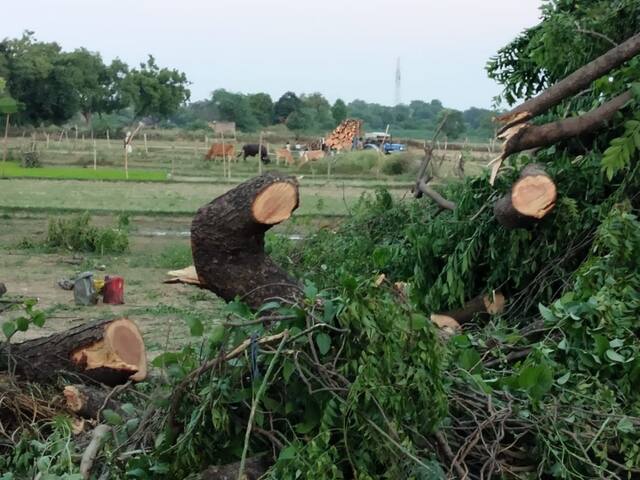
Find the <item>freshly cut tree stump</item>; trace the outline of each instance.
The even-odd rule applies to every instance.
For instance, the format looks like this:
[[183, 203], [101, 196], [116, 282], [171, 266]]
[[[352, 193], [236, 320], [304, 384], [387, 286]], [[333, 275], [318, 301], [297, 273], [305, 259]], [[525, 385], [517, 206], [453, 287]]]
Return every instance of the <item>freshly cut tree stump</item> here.
[[56, 373], [74, 373], [81, 377], [111, 386], [125, 383], [130, 379], [134, 381], [144, 380], [147, 373], [146, 356], [144, 342], [136, 324], [124, 318], [115, 320], [96, 320], [57, 334], [12, 345], [0, 344], [0, 368], [7, 369], [9, 353], [11, 357], [11, 364], [17, 373], [30, 380], [47, 382], [55, 380]]
[[441, 328], [448, 327], [455, 330], [474, 319], [475, 315], [489, 316], [498, 315], [504, 311], [505, 301], [505, 297], [501, 292], [496, 292], [492, 295], [481, 295], [467, 302], [462, 308], [438, 314], [431, 314], [431, 321]]
[[541, 165], [533, 163], [526, 166], [522, 171], [520, 177], [512, 186], [511, 192], [499, 199], [494, 206], [494, 214], [499, 223], [509, 229], [526, 228], [531, 226], [544, 217], [554, 208], [557, 197], [557, 190], [553, 179], [546, 173]]
[[264, 252], [264, 234], [272, 226], [288, 219], [299, 204], [298, 184], [296, 178], [273, 172], [269, 172], [239, 185], [198, 210], [191, 227], [191, 241], [194, 263], [201, 285], [217, 294], [226, 301], [232, 301], [238, 296], [250, 307], [256, 309], [269, 299], [280, 298], [295, 302], [300, 296], [299, 283], [272, 261]]
[[112, 399], [108, 399], [109, 392], [103, 389], [86, 385], [76, 384], [78, 385], [69, 385], [64, 387], [63, 394], [68, 409], [79, 416], [88, 419], [97, 419], [100, 412], [103, 407], [107, 409], [115, 410], [119, 408], [119, 403]]

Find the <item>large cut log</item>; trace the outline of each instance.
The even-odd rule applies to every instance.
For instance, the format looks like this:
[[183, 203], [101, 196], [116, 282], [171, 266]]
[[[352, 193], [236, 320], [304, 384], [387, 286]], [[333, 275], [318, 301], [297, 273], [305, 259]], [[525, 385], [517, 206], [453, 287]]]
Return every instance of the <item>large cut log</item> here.
[[494, 214], [499, 223], [508, 229], [525, 228], [530, 227], [548, 214], [554, 208], [557, 196], [556, 186], [552, 178], [546, 173], [541, 165], [533, 163], [526, 166], [522, 171], [520, 177], [512, 186], [511, 191], [494, 203]]
[[300, 294], [300, 285], [264, 253], [264, 235], [271, 227], [289, 218], [299, 204], [298, 184], [296, 178], [270, 172], [239, 185], [198, 210], [191, 227], [191, 240], [194, 263], [200, 283], [227, 301], [232, 301], [238, 296], [248, 305], [255, 309], [270, 299], [278, 298], [296, 302]]
[[11, 366], [19, 374], [29, 380], [48, 382], [54, 381], [57, 373], [71, 373], [90, 380], [112, 386], [124, 383], [129, 380], [140, 381], [146, 378], [147, 368], [144, 341], [135, 323], [126, 318], [114, 320], [96, 320], [53, 335], [10, 345], [0, 344], [0, 368], [6, 369], [11, 355]]
[[79, 384], [65, 386], [63, 392], [67, 408], [70, 412], [74, 413], [83, 418], [100, 420], [98, 417], [102, 409], [118, 410], [120, 404], [110, 397], [111, 392], [103, 388]]
[[504, 310], [505, 302], [505, 298], [503, 294], [498, 291], [491, 295], [481, 295], [476, 297], [468, 302], [461, 308], [438, 314], [431, 314], [431, 321], [440, 327], [458, 328], [462, 325], [471, 321], [477, 316], [486, 317], [501, 314]]

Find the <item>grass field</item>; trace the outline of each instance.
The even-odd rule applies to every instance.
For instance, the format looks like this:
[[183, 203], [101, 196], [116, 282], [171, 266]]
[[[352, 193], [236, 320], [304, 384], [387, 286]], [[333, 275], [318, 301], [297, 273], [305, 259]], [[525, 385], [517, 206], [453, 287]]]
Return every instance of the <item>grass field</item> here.
[[[277, 169], [299, 177], [301, 204], [292, 219], [270, 230], [270, 235], [304, 236], [322, 226], [333, 226], [349, 211], [362, 195], [384, 186], [399, 198], [408, 193], [422, 157], [419, 148], [402, 155], [380, 156], [373, 152], [356, 152], [295, 166], [274, 165], [260, 166], [255, 158], [231, 163], [231, 175], [226, 175], [222, 163], [204, 161], [205, 142], [177, 137], [173, 140], [149, 140], [145, 149], [139, 138], [129, 159], [129, 180], [124, 179], [123, 156], [119, 141], [96, 140], [97, 171], [93, 169], [94, 150], [92, 142], [50, 141], [49, 146], [40, 138], [36, 146], [43, 168], [24, 168], [18, 165], [22, 152], [32, 148], [29, 138], [12, 138], [9, 145], [9, 162], [0, 165], [0, 279], [9, 289], [8, 295], [35, 296], [50, 315], [44, 329], [32, 329], [16, 338], [38, 336], [67, 328], [75, 323], [106, 316], [128, 316], [140, 325], [151, 353], [181, 345], [190, 340], [186, 322], [195, 316], [208, 326], [222, 317], [223, 303], [213, 294], [191, 286], [163, 284], [167, 270], [190, 263], [189, 229], [192, 217], [199, 207], [261, 171]], [[100, 226], [116, 225], [116, 215], [125, 212], [130, 215], [130, 251], [116, 255], [99, 255], [42, 248], [50, 217], [86, 211], [94, 212], [93, 223]], [[98, 275], [115, 274], [124, 276], [126, 304], [121, 306], [100, 305], [89, 307], [75, 306], [72, 294], [55, 285], [58, 278], [73, 278], [78, 272], [92, 270]], [[450, 181], [461, 152], [436, 151], [441, 181]], [[465, 161], [465, 174], [472, 175], [479, 173], [489, 157], [469, 151]], [[252, 138], [243, 137], [244, 141], [258, 141]], [[283, 145], [273, 144], [270, 151]]]

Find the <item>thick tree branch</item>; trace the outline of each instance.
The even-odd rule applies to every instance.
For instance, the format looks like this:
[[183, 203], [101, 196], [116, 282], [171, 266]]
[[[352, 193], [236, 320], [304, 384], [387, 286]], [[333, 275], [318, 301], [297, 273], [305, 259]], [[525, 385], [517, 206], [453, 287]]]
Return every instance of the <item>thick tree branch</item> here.
[[509, 112], [497, 117], [496, 120], [504, 125], [500, 131], [499, 135], [514, 126], [543, 113], [563, 100], [572, 96], [584, 89], [594, 81], [640, 53], [640, 33], [638, 33], [594, 60], [580, 68], [562, 80], [550, 87], [539, 95], [525, 102]]
[[418, 182], [418, 191], [429, 196], [433, 200], [443, 209], [451, 210], [455, 210], [457, 204], [445, 198], [439, 193], [434, 189], [423, 179]]
[[615, 113], [626, 105], [628, 101], [632, 99], [632, 91], [627, 91], [584, 115], [572, 117], [542, 125], [520, 124], [504, 131], [498, 138], [505, 141], [504, 148], [502, 155], [505, 158], [511, 154], [530, 149], [550, 146], [560, 141], [574, 137], [597, 130], [605, 126], [612, 118]]

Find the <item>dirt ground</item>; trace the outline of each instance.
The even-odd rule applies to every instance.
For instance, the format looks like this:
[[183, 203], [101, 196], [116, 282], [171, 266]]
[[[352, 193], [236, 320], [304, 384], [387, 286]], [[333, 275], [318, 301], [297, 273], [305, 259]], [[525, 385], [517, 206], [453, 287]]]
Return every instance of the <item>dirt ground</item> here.
[[[23, 249], [15, 246], [26, 237], [35, 243], [44, 239], [47, 225], [47, 216], [30, 215], [0, 219], [0, 281], [5, 283], [8, 290], [6, 297], [14, 296], [34, 297], [38, 299], [38, 308], [47, 312], [47, 319], [44, 328], [31, 327], [27, 332], [15, 334], [15, 341], [47, 335], [96, 318], [125, 316], [137, 322], [143, 333], [150, 355], [166, 348], [176, 348], [186, 343], [190, 337], [185, 318], [191, 314], [210, 321], [202, 321], [206, 326], [220, 320], [223, 303], [212, 293], [193, 286], [163, 283], [170, 268], [155, 265], [162, 252], [173, 249], [188, 249], [189, 217], [161, 218], [140, 217], [132, 219], [132, 233], [130, 237], [130, 252], [116, 256], [102, 256], [61, 252], [50, 253], [36, 249]], [[72, 291], [64, 290], [57, 285], [58, 279], [75, 277], [78, 272], [92, 270], [98, 279], [107, 274], [124, 276], [125, 282], [125, 305], [107, 305], [100, 302], [95, 306], [75, 306]], [[94, 217], [94, 223], [109, 223], [113, 220], [108, 217]], [[2, 313], [6, 318], [19, 312]]]

